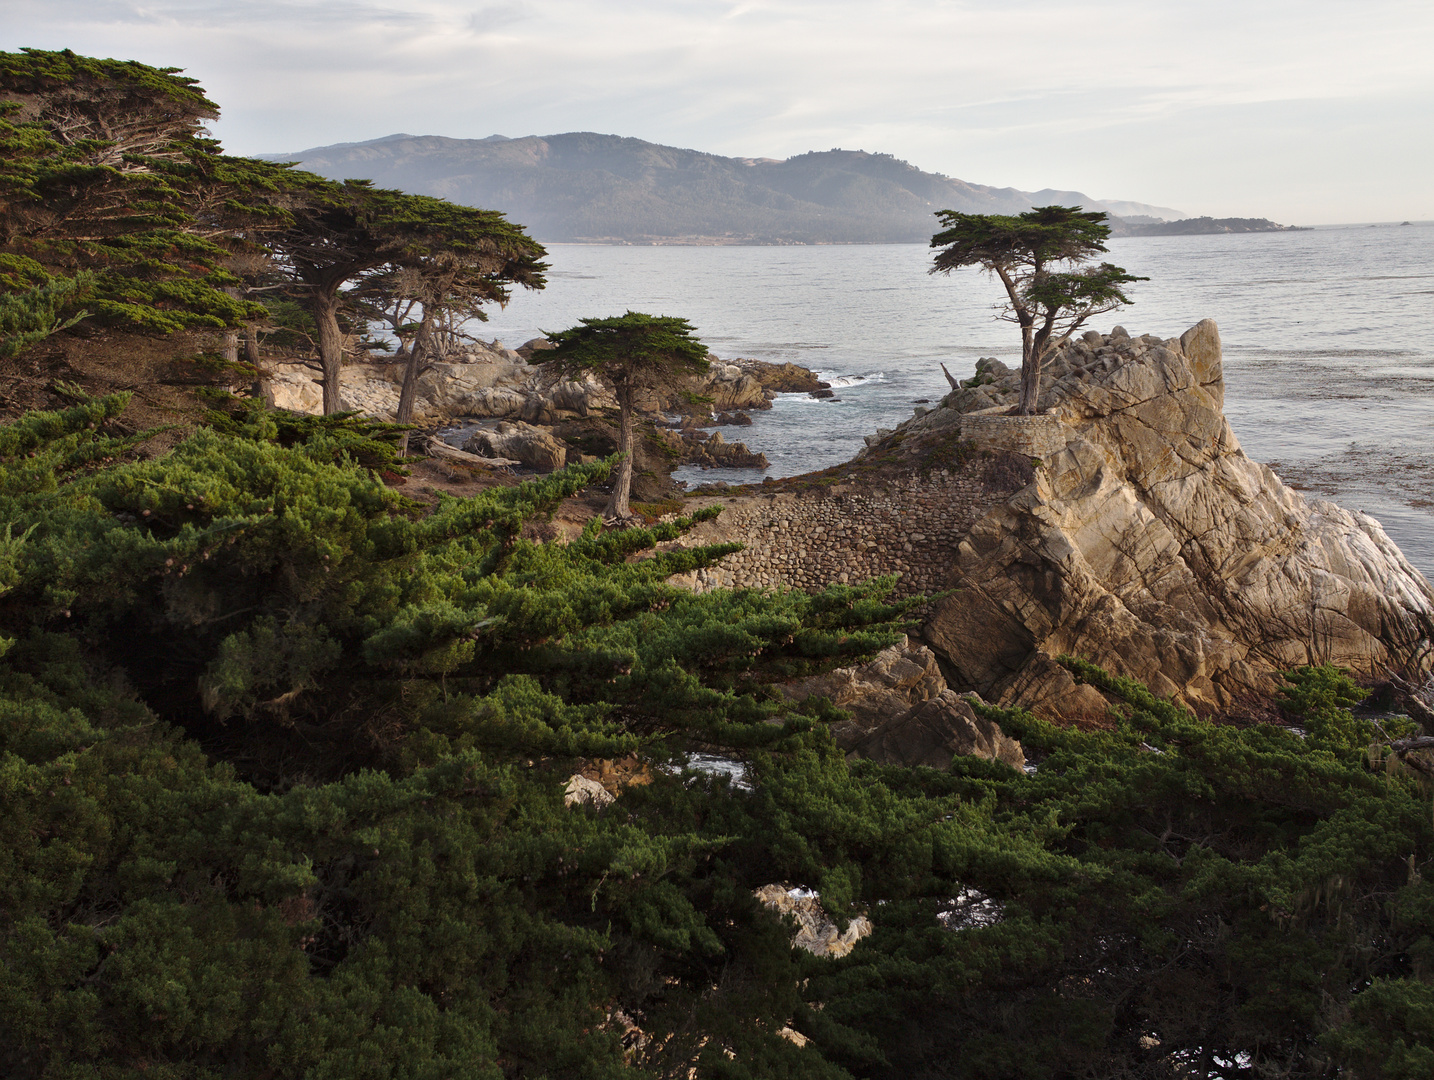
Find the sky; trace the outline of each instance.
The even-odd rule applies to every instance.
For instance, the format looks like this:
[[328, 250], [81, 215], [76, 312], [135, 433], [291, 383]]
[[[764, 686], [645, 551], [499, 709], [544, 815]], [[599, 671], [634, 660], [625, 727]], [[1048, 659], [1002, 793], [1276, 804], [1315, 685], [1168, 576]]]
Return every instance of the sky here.
[[1253, 216], [1299, 225], [1434, 219], [1434, 5], [1425, 0], [866, 0], [392, 0], [0, 0], [0, 49], [60, 49], [185, 69], [223, 109], [213, 131], [233, 154], [283, 152], [402, 133], [472, 138], [596, 131], [731, 156], [778, 158], [837, 147], [892, 154], [925, 170], [988, 185], [1077, 190], [1095, 198], [1134, 200], [1212, 216]]

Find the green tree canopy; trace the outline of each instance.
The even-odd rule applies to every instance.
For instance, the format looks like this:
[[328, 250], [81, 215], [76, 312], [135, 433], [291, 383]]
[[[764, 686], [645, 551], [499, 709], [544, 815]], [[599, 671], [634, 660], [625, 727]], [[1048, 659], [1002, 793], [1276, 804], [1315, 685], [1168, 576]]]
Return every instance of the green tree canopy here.
[[233, 327], [257, 312], [227, 290], [237, 282], [230, 263], [247, 245], [235, 239], [240, 229], [258, 224], [273, 211], [253, 194], [268, 185], [271, 167], [224, 157], [202, 127], [219, 113], [194, 82], [172, 69], [31, 49], [0, 55], [0, 291], [25, 292], [89, 271], [82, 289], [70, 289], [70, 301], [109, 322], [163, 332], [193, 327]]
[[439, 199], [375, 187], [365, 181], [330, 182], [306, 173], [291, 173], [282, 203], [287, 218], [282, 228], [265, 231], [262, 240], [292, 272], [296, 297], [310, 310], [316, 323], [323, 377], [325, 413], [338, 412], [343, 337], [339, 323], [344, 287], [375, 271], [384, 271], [387, 290], [409, 284], [429, 320], [446, 308], [473, 307], [484, 301], [506, 302], [511, 284], [537, 289], [544, 286], [544, 249], [498, 212], [457, 206]]
[[462, 325], [469, 320], [487, 321], [486, 304], [506, 305], [513, 283], [532, 289], [543, 288], [545, 265], [537, 260], [543, 250], [535, 244], [503, 244], [494, 229], [476, 237], [482, 242], [468, 242], [474, 235], [473, 230], [453, 229], [440, 239], [430, 234], [422, 245], [416, 245], [397, 256], [392, 264], [363, 277], [350, 294], [362, 314], [373, 311], [395, 331], [405, 355], [405, 372], [396, 419], [401, 425], [411, 421], [419, 374], [430, 355], [464, 336]]
[[[949, 1078], [1424, 1077], [1434, 1044], [1434, 896], [1430, 785], [1393, 722], [1354, 718], [1349, 679], [1327, 667], [1293, 671], [1285, 700], [1306, 726], [1210, 724], [1077, 660], [1065, 663], [1120, 704], [1102, 726], [1075, 730], [1012, 710], [982, 710], [1023, 743], [1034, 772], [963, 756], [947, 772], [846, 761], [825, 728], [846, 715], [819, 701], [793, 710], [770, 683], [856, 661], [894, 640], [904, 610], [881, 599], [891, 581], [805, 592], [681, 592], [665, 578], [718, 558], [728, 547], [652, 552], [684, 525], [605, 532], [597, 523], [567, 544], [524, 540], [524, 523], [610, 468], [595, 464], [423, 510], [374, 476], [395, 431], [349, 419], [244, 413], [150, 461], [125, 461], [121, 398], [80, 401], [66, 412], [31, 414], [0, 431], [0, 961], [0, 1072], [9, 1077], [449, 1077]], [[791, 928], [752, 897], [757, 886], [812, 885], [837, 919], [867, 914], [877, 929], [841, 960], [791, 950]], [[605, 811], [563, 804], [570, 775], [625, 761], [635, 779]], [[742, 763], [747, 787], [689, 768], [694, 750]]]
[[1103, 213], [1053, 205], [1037, 208], [1017, 216], [968, 214], [945, 210], [936, 213], [944, 228], [932, 237], [930, 247], [939, 248], [929, 272], [947, 274], [962, 267], [979, 266], [999, 279], [1007, 294], [1004, 317], [1020, 326], [1022, 341], [1022, 387], [1017, 412], [1027, 416], [1037, 409], [1043, 360], [1092, 317], [1130, 302], [1122, 289], [1130, 283], [1145, 279], [1127, 274], [1124, 269], [1105, 262], [1093, 267], [1081, 265], [1098, 253], [1105, 253], [1109, 230]]
[[629, 517], [635, 403], [640, 392], [674, 385], [684, 378], [708, 370], [707, 348], [693, 336], [695, 330], [685, 319], [627, 311], [623, 316], [583, 319], [578, 326], [547, 335], [557, 348], [537, 355], [530, 362], [552, 364], [572, 378], [592, 374], [612, 388], [620, 409], [619, 453], [624, 454], [605, 514], [610, 520]]

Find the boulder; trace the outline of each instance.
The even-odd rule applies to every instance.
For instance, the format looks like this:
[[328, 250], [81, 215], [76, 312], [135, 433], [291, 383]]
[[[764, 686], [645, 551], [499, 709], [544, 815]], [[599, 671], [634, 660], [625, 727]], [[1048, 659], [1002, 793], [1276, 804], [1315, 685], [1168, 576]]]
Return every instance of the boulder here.
[[867, 663], [792, 682], [777, 688], [788, 700], [799, 701], [811, 696], [825, 697], [852, 716], [850, 720], [832, 726], [833, 739], [851, 757], [867, 758], [888, 764], [948, 769], [955, 754], [970, 754], [1022, 767], [1025, 759], [1019, 742], [1006, 736], [997, 725], [977, 716], [971, 705], [948, 688], [931, 648], [904, 641], [883, 651]]
[[948, 688], [935, 697], [879, 724], [850, 746], [849, 756], [868, 759], [881, 763], [911, 767], [925, 766], [941, 770], [949, 769], [954, 756], [967, 755], [1002, 761], [1016, 769], [1024, 768], [1025, 758], [1019, 742], [1005, 735], [998, 725], [977, 715], [968, 701]]
[[725, 365], [713, 363], [697, 392], [711, 401], [705, 407], [717, 412], [756, 409], [770, 409], [771, 403], [768, 392], [757, 378], [732, 365]]
[[538, 352], [555, 350], [557, 347], [552, 341], [545, 337], [538, 337], [526, 342], [515, 351], [524, 359], [531, 361], [532, 357]]
[[615, 797], [599, 782], [579, 774], [574, 774], [569, 779], [564, 792], [564, 805], [570, 807], [575, 805], [588, 806], [600, 811], [615, 801]]
[[[1208, 319], [1176, 339], [1087, 334], [1051, 358], [1040, 423], [1039, 467], [1030, 482], [984, 513], [959, 544], [949, 578], [956, 591], [933, 605], [922, 634], [959, 674], [961, 683], [1002, 704], [1020, 703], [1049, 714], [1104, 711], [1101, 696], [1076, 684], [1052, 658], [1067, 654], [1082, 656], [1201, 711], [1218, 710], [1275, 687], [1274, 673], [1301, 664], [1334, 663], [1371, 676], [1392, 668], [1423, 675], [1434, 663], [1434, 592], [1371, 517], [1293, 492], [1268, 468], [1248, 459], [1223, 415], [1223, 371], [1218, 327]], [[980, 408], [1014, 404], [1018, 377], [987, 364], [990, 381], [949, 394], [941, 409], [902, 425], [908, 436], [939, 428]]]
[[701, 431], [685, 432], [680, 443], [684, 461], [706, 467], [745, 468], [767, 469], [770, 464], [764, 453], [752, 453], [743, 442], [728, 443], [720, 431], [709, 434]]
[[566, 462], [566, 447], [549, 432], [520, 421], [502, 421], [493, 430], [479, 429], [464, 443], [463, 450], [487, 457], [514, 459], [546, 473], [562, 467]]
[[759, 382], [764, 389], [776, 392], [808, 392], [826, 388], [830, 384], [820, 381], [810, 369], [788, 362], [779, 364], [753, 360], [739, 360], [736, 365]]
[[844, 668], [777, 686], [778, 691], [790, 701], [801, 701], [813, 696], [828, 698], [835, 706], [851, 713], [852, 721], [837, 726], [833, 732], [840, 742], [845, 738], [853, 742], [883, 721], [906, 712], [914, 705], [935, 697], [948, 687], [930, 648], [904, 640], [888, 647], [866, 664]]
[[792, 941], [792, 948], [800, 948], [818, 956], [842, 957], [851, 952], [857, 942], [873, 932], [873, 924], [863, 915], [850, 920], [845, 931], [840, 931], [821, 906], [819, 897], [811, 890], [791, 887], [783, 884], [770, 884], [754, 890], [754, 895], [765, 907], [780, 914], [792, 916], [798, 926]]

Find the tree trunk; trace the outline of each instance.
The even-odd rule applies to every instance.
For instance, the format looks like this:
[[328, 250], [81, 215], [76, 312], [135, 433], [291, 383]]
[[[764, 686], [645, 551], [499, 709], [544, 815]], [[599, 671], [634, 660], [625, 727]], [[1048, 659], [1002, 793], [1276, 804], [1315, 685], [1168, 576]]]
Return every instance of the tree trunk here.
[[630, 388], [622, 387], [618, 395], [620, 411], [619, 450], [624, 456], [619, 465], [611, 496], [604, 512], [604, 519], [624, 519], [630, 516], [629, 497], [633, 471], [633, 454], [634, 432], [632, 398], [633, 394]]
[[1023, 318], [1021, 323], [1023, 351], [1021, 374], [1021, 388], [1017, 408], [1017, 415], [1034, 415], [1039, 395], [1041, 364], [1042, 358], [1033, 340], [1034, 334], [1028, 318]]
[[225, 332], [223, 343], [223, 357], [227, 363], [237, 363], [239, 356], [239, 336], [237, 331], [230, 330]]
[[[431, 318], [426, 309], [408, 353], [396, 417], [397, 423], [406, 424], [411, 422], [418, 378], [423, 357], [427, 354]], [[406, 455], [408, 451], [409, 433], [403, 433], [399, 449], [400, 454]]]
[[329, 415], [340, 411], [340, 377], [343, 355], [343, 336], [337, 320], [338, 303], [337, 290], [315, 289], [313, 300], [313, 312], [317, 326], [320, 358], [323, 380], [323, 414]]
[[246, 324], [243, 337], [244, 361], [255, 370], [255, 377], [251, 389], [252, 396], [264, 401], [266, 405], [274, 406], [273, 390], [260, 365], [261, 361], [258, 343], [257, 329], [251, 324]]
[[1023, 359], [1021, 375], [1021, 388], [1017, 411], [1017, 415], [1032, 415], [1036, 412], [1039, 395], [1042, 360], [1040, 353], [1033, 350], [1030, 356]]

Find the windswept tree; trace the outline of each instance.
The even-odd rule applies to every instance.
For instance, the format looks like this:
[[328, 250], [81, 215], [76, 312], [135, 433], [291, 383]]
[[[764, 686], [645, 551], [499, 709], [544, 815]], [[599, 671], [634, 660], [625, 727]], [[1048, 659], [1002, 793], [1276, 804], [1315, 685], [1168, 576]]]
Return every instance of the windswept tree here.
[[[331, 182], [309, 174], [295, 172], [287, 203], [288, 225], [265, 235], [264, 242], [289, 266], [298, 287], [295, 295], [314, 316], [323, 375], [323, 412], [339, 412], [339, 377], [343, 355], [343, 335], [338, 318], [345, 302], [343, 288], [373, 272], [411, 271], [390, 279], [415, 283], [417, 298], [429, 317], [445, 305], [485, 300], [505, 302], [511, 283], [542, 289], [544, 248], [498, 212], [458, 206], [440, 199], [377, 188], [366, 181]], [[413, 386], [405, 386], [411, 411]]]
[[399, 339], [406, 364], [396, 419], [401, 423], [411, 422], [419, 375], [444, 345], [440, 338], [449, 338], [468, 320], [486, 321], [485, 304], [507, 305], [512, 284], [539, 290], [545, 284], [542, 248], [498, 215], [475, 221], [472, 216], [490, 214], [416, 196], [425, 214], [426, 235], [395, 257], [395, 262], [366, 277], [354, 292], [354, 298], [375, 312], [381, 312]]
[[108, 323], [162, 333], [185, 329], [234, 327], [259, 313], [258, 307], [234, 295], [233, 258], [253, 246], [239, 236], [274, 213], [260, 191], [272, 186], [268, 164], [224, 156], [203, 128], [219, 111], [194, 82], [174, 69], [32, 49], [0, 54], [0, 293], [35, 293], [31, 302], [46, 304], [63, 294], [69, 307], [51, 313], [57, 326], [81, 307]]
[[686, 377], [707, 371], [709, 365], [707, 349], [693, 334], [695, 330], [685, 319], [627, 311], [623, 316], [583, 319], [579, 325], [557, 333], [546, 333], [557, 349], [541, 353], [532, 362], [551, 364], [568, 377], [596, 376], [613, 390], [620, 409], [619, 450], [623, 456], [604, 516], [613, 520], [630, 516], [629, 501], [633, 468], [634, 404], [641, 392], [673, 386]]
[[1110, 233], [1105, 214], [1055, 205], [1037, 208], [1017, 216], [968, 214], [947, 210], [936, 212], [944, 228], [933, 236], [929, 246], [938, 249], [929, 272], [949, 274], [954, 269], [977, 265], [1000, 280], [1008, 296], [1001, 317], [1019, 325], [1022, 337], [1022, 386], [1017, 411], [1021, 416], [1035, 413], [1039, 396], [1041, 368], [1046, 358], [1092, 317], [1131, 302], [1122, 289], [1130, 283], [1143, 280], [1108, 262], [1084, 266], [1094, 255], [1108, 251], [1104, 242]]

